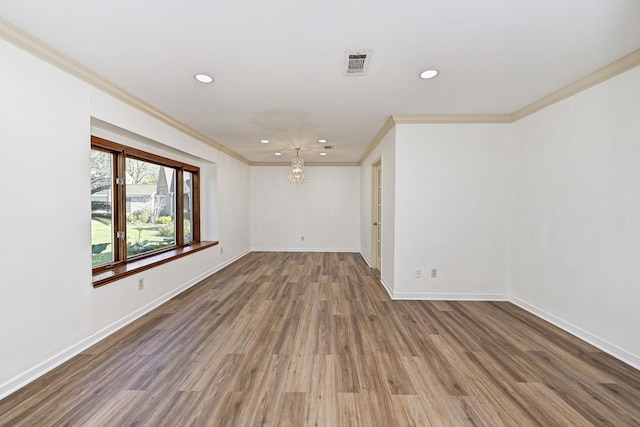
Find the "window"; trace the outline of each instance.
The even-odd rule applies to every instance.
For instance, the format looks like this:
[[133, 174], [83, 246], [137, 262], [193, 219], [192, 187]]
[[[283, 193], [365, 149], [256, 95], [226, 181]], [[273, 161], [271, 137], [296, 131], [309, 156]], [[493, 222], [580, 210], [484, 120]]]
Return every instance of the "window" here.
[[114, 262], [113, 251], [114, 246], [113, 241], [113, 156], [111, 153], [96, 149], [92, 149], [91, 154], [91, 208], [92, 230], [92, 266], [98, 266]]
[[199, 168], [191, 165], [145, 152], [92, 136], [91, 143], [91, 181], [92, 265], [95, 281], [96, 273], [110, 270], [115, 267], [174, 250], [189, 247], [200, 241], [199, 228]]
[[192, 225], [193, 217], [193, 202], [191, 186], [194, 180], [192, 172], [185, 171], [183, 175], [183, 236], [185, 244], [193, 241], [193, 229]]
[[177, 216], [175, 199], [177, 170], [173, 167], [169, 167], [142, 160], [126, 157], [126, 184], [125, 188], [126, 200], [126, 224], [127, 258], [151, 252], [176, 245], [175, 225]]

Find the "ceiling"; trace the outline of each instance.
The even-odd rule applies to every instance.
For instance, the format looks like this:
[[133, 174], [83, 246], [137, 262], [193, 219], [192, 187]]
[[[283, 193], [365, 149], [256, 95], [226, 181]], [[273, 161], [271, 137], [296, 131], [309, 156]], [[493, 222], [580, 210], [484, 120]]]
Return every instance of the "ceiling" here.
[[[290, 0], [182, 1], [121, 0], [99, 1], [75, 0], [0, 0], [1, 17], [156, 108], [253, 162], [286, 161], [300, 145], [306, 162], [358, 162], [390, 115], [509, 114], [640, 47], [640, 0], [386, 0], [334, 0], [312, 1]], [[367, 76], [343, 76], [344, 52], [353, 49], [372, 50]], [[434, 80], [420, 80], [417, 74], [431, 67], [441, 71]], [[196, 83], [194, 74], [203, 72], [215, 77], [214, 84]], [[323, 145], [333, 146], [326, 157], [318, 156]], [[281, 158], [273, 156], [275, 151], [285, 151]], [[329, 140], [325, 145], [316, 141], [321, 138]]]

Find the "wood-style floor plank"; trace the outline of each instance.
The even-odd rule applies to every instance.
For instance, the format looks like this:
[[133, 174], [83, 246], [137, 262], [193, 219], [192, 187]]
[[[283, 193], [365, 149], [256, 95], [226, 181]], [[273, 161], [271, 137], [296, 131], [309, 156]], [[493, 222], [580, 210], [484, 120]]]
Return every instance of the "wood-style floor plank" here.
[[0, 426], [305, 426], [563, 426], [640, 425], [640, 372], [508, 302], [391, 301], [379, 281], [378, 273], [368, 268], [358, 253], [258, 253], [250, 253], [0, 402]]

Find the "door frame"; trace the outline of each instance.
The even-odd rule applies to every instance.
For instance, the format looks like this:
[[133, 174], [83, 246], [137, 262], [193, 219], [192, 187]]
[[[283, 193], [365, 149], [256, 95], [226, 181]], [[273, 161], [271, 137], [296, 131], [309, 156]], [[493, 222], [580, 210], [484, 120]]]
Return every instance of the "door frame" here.
[[382, 224], [381, 220], [382, 214], [382, 161], [380, 156], [372, 162], [372, 181], [371, 226], [371, 245], [372, 267], [381, 271], [382, 245]]

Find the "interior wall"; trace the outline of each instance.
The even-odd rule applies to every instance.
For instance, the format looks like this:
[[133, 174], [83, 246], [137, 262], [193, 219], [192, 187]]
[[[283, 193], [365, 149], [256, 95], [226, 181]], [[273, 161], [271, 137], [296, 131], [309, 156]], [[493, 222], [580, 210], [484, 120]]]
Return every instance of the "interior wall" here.
[[[0, 40], [0, 117], [0, 156], [3, 160], [0, 176], [2, 207], [0, 211], [0, 234], [3, 244], [0, 273], [0, 284], [3, 294], [0, 301], [0, 398], [6, 389], [6, 382], [71, 345], [90, 333], [91, 289], [90, 233], [89, 174], [89, 92], [74, 79]], [[76, 196], [85, 193], [86, 198]]]
[[[640, 368], [640, 315], [636, 307], [640, 294], [635, 266], [640, 238], [640, 202], [635, 191], [640, 172], [636, 164], [640, 154], [640, 67], [510, 125], [401, 125], [391, 130], [361, 167], [309, 167], [310, 182], [299, 187], [286, 182], [287, 167], [251, 167], [165, 125], [4, 41], [0, 41], [0, 158], [6, 159], [0, 172], [3, 207], [0, 211], [0, 236], [6, 247], [0, 260], [0, 326], [0, 398], [182, 290], [254, 248], [284, 250], [360, 250], [368, 258], [371, 250], [371, 163], [382, 157], [383, 179], [383, 240], [381, 280], [391, 294], [401, 298], [510, 296], [516, 302]], [[94, 290], [91, 284], [90, 253], [89, 139], [93, 117], [201, 159], [205, 178], [203, 208], [205, 237], [219, 240], [221, 245], [144, 272], [145, 290], [138, 292], [136, 275]], [[429, 278], [430, 268], [438, 268], [438, 278]], [[415, 268], [423, 269], [421, 279], [415, 279]]]
[[[234, 159], [159, 122], [4, 41], [0, 41], [0, 108], [0, 158], [5, 160], [0, 172], [3, 206], [0, 210], [1, 236], [5, 249], [1, 258], [0, 277], [3, 293], [0, 304], [0, 398], [36, 377], [245, 253], [249, 250], [249, 166]], [[91, 285], [90, 186], [90, 138], [92, 117], [114, 125], [201, 159], [207, 176], [208, 185], [217, 185], [216, 189], [206, 188], [209, 203], [217, 199], [215, 215], [211, 205], [203, 206], [208, 235], [217, 237], [224, 246], [224, 254], [214, 247], [96, 289]], [[145, 277], [145, 289], [137, 290], [137, 277]]]
[[[507, 124], [398, 124], [396, 128], [396, 146], [395, 281], [394, 298], [506, 299], [508, 276], [510, 149], [511, 126]], [[432, 277], [430, 269], [437, 269], [436, 277]]]
[[513, 215], [511, 281], [510, 292], [517, 303], [640, 368], [640, 284], [637, 267], [640, 250], [640, 199], [638, 191], [640, 180], [640, 66], [625, 73], [515, 123], [514, 128], [514, 143], [517, 148], [514, 167], [517, 172], [513, 195]]
[[372, 233], [371, 229], [372, 213], [372, 165], [380, 158], [382, 173], [382, 214], [379, 223], [382, 230], [381, 266], [380, 271], [381, 281], [389, 294], [393, 296], [394, 288], [395, 244], [395, 212], [396, 206], [395, 197], [396, 133], [393, 127], [363, 162], [360, 168], [360, 252], [371, 267], [372, 263]]
[[330, 166], [326, 167], [305, 166], [305, 173], [309, 175], [308, 183], [294, 184], [287, 181], [286, 177], [290, 171], [290, 167], [252, 166], [251, 171], [250, 191], [251, 195], [251, 246], [253, 250], [300, 251], [336, 251], [359, 252], [359, 225], [360, 207], [359, 202], [360, 182], [359, 167]]

